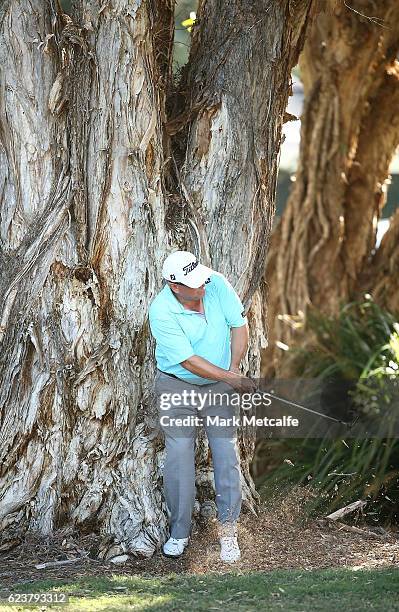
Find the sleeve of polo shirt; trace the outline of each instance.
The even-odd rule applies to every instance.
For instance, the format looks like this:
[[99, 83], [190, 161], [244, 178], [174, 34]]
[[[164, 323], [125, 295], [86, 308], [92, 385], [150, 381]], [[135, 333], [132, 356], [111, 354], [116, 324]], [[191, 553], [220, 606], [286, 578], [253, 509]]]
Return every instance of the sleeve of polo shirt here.
[[157, 344], [157, 349], [161, 351], [171, 366], [176, 365], [189, 358], [195, 355], [192, 345], [177, 322], [171, 317], [165, 318], [152, 313], [150, 308], [149, 317], [150, 327]]
[[244, 307], [237, 293], [229, 281], [221, 274], [218, 288], [220, 301], [226, 320], [230, 327], [241, 327], [247, 323], [247, 317], [243, 315]]

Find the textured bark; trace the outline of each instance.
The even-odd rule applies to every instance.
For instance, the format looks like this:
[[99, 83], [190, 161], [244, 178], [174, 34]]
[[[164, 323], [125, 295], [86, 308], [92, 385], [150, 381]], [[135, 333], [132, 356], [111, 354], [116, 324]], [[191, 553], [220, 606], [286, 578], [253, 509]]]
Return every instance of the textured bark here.
[[[367, 271], [375, 244], [377, 225], [386, 202], [387, 184], [389, 180], [389, 168], [394, 154], [399, 142], [399, 116], [397, 110], [399, 103], [399, 62], [397, 61], [386, 69], [376, 94], [369, 99], [367, 113], [363, 120], [359, 135], [356, 156], [349, 173], [347, 190], [345, 200], [347, 238], [343, 246], [341, 257], [345, 263], [348, 276], [348, 295], [354, 294], [362, 274]], [[398, 21], [398, 47], [399, 49], [399, 19]]]
[[[170, 89], [172, 2], [74, 0], [72, 18], [62, 15], [55, 0], [8, 0], [0, 10], [0, 88], [1, 281], [0, 500], [0, 527], [3, 531], [33, 529], [45, 534], [65, 524], [74, 524], [83, 529], [100, 529], [106, 536], [102, 553], [109, 557], [124, 551], [150, 556], [166, 534], [167, 523], [162, 494], [162, 441], [158, 435], [152, 391], [154, 346], [147, 321], [148, 305], [160, 288], [161, 266], [164, 256], [177, 245], [201, 251], [201, 257], [232, 280], [250, 310], [251, 346], [247, 370], [258, 375], [260, 347], [265, 341], [258, 288], [272, 220], [282, 117], [288, 96], [290, 70], [300, 51], [311, 1], [261, 3], [227, 2], [222, 19], [219, 3], [204, 3], [187, 76], [183, 130], [175, 135], [177, 149], [182, 146], [187, 154], [170, 165], [172, 149], [164, 128], [166, 92]], [[214, 490], [206, 443], [202, 438], [198, 450], [198, 491], [201, 502]], [[253, 443], [241, 441], [247, 503], [252, 507], [256, 496], [248, 469]], [[251, 105], [240, 104], [247, 90]], [[205, 47], [212, 43], [216, 50], [210, 57]]]
[[[282, 123], [290, 88], [289, 77], [292, 66], [296, 62], [309, 16], [309, 2], [298, 2], [295, 6], [295, 21], [291, 18], [292, 4], [256, 0], [245, 4], [239, 0], [232, 0], [227, 3], [204, 2], [199, 6], [198, 19], [201, 27], [194, 34], [188, 71], [183, 86], [186, 97], [186, 113], [196, 113], [185, 133], [185, 156], [181, 179], [181, 188], [189, 209], [188, 214], [196, 230], [198, 249], [203, 260], [229, 277], [241, 296], [245, 307], [249, 312], [250, 331], [250, 363], [246, 366], [252, 375], [259, 376], [260, 352], [268, 343], [262, 324], [263, 305], [257, 291], [262, 275], [275, 209], [274, 204]], [[249, 461], [253, 453], [254, 440], [245, 429], [240, 437], [244, 496], [250, 503], [255, 493], [249, 470]], [[203, 437], [204, 453], [206, 458], [206, 442]]]
[[[396, 58], [399, 48], [399, 7], [393, 0], [377, 3], [360, 0], [347, 7], [343, 4], [331, 4], [329, 13], [322, 13], [314, 23], [300, 60], [306, 96], [302, 119], [300, 160], [293, 187], [283, 215], [272, 236], [265, 277], [267, 282], [269, 346], [263, 355], [263, 374], [289, 375], [290, 360], [282, 359], [283, 354], [276, 342], [287, 344], [311, 342], [311, 335], [306, 327], [306, 312], [311, 305], [328, 313], [336, 313], [341, 303], [358, 296], [364, 272], [370, 261], [376, 237], [376, 223], [384, 204], [389, 165], [399, 141], [396, 113], [397, 87], [398, 83]], [[361, 15], [374, 15], [372, 20]]]
[[63, 371], [65, 363], [62, 355], [57, 354], [47, 300], [53, 301], [44, 286], [61, 243], [68, 244], [71, 234], [68, 228], [68, 211], [71, 195], [65, 139], [65, 119], [56, 120], [48, 111], [48, 104], [59, 61], [56, 42], [57, 33], [51, 29], [55, 11], [54, 3], [37, 0], [29, 3], [19, 1], [4, 3], [0, 13], [0, 63], [2, 67], [0, 79], [0, 181], [2, 198], [1, 211], [1, 330], [0, 398], [1, 416], [0, 449], [1, 483], [0, 488], [2, 529], [10, 524], [27, 522], [45, 534], [53, 529], [55, 501], [59, 496], [59, 474], [61, 470], [64, 421], [63, 402], [68, 402]]
[[399, 211], [397, 210], [391, 218], [389, 228], [383, 238], [379, 247], [373, 256], [368, 268], [365, 271], [359, 283], [359, 292], [372, 294], [374, 300], [384, 308], [397, 315], [399, 314]]
[[[44, 65], [33, 90], [42, 92], [41, 98], [28, 106], [36, 132], [30, 138], [34, 147], [48, 156], [48, 176], [37, 176], [36, 189], [40, 195], [55, 192], [63, 176], [51, 167], [60, 152], [48, 150], [42, 140], [54, 122], [63, 133], [67, 124], [70, 154], [68, 170], [72, 189], [72, 202], [65, 196], [53, 211], [46, 206], [46, 219], [54, 225], [63, 212], [63, 226], [49, 247], [33, 224], [28, 228], [44, 253], [36, 267], [29, 256], [30, 273], [16, 285], [18, 302], [9, 308], [14, 325], [6, 321], [3, 351], [8, 357], [2, 363], [2, 445], [1, 516], [7, 525], [25, 523], [45, 534], [64, 522], [85, 526], [94, 520], [128, 551], [150, 555], [164, 534], [166, 523], [161, 494], [159, 465], [162, 458], [147, 423], [153, 409], [149, 392], [153, 375], [153, 348], [146, 317], [149, 303], [159, 288], [159, 262], [165, 251], [166, 237], [164, 229], [161, 167], [163, 159], [159, 93], [151, 32], [153, 17], [147, 5], [134, 6], [126, 0], [100, 9], [101, 2], [75, 3], [77, 27], [68, 19], [59, 42], [61, 61], [33, 46], [36, 57], [30, 59], [32, 65]], [[17, 38], [24, 39], [30, 30], [39, 31], [43, 40], [51, 28], [52, 18], [33, 21], [35, 14], [24, 13], [27, 22]], [[11, 17], [10, 40], [17, 24], [19, 3], [12, 3], [5, 18], [3, 34]], [[3, 162], [3, 172], [12, 173], [14, 159], [9, 156]], [[3, 130], [10, 130], [6, 110], [2, 115]], [[3, 88], [9, 88], [10, 70], [4, 73]], [[10, 279], [22, 276], [23, 260]], [[48, 8], [37, 2], [37, 12], [46, 15]], [[34, 194], [29, 189], [26, 200], [32, 203]], [[3, 199], [3, 208], [13, 201], [12, 197]], [[52, 113], [47, 109], [51, 90]], [[109, 554], [120, 552], [114, 546]], [[17, 54], [8, 59], [14, 64]]]

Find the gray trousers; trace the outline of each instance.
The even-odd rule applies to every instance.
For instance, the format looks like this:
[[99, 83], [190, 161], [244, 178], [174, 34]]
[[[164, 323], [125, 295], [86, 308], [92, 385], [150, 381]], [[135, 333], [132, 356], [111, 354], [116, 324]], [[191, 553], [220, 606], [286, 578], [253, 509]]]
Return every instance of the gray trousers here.
[[[231, 405], [226, 393], [230, 396], [235, 391], [226, 384], [218, 382], [207, 385], [196, 385], [173, 378], [157, 370], [154, 384], [160, 425], [165, 435], [165, 448], [166, 454], [163, 473], [165, 500], [168, 508], [170, 525], [170, 537], [183, 538], [189, 537], [191, 530], [191, 522], [195, 499], [195, 443], [198, 426], [204, 426], [211, 450], [213, 462], [218, 519], [220, 523], [237, 521], [240, 513], [242, 496], [240, 477], [240, 462], [237, 444], [237, 424], [233, 422], [233, 416], [239, 416], [239, 407]], [[176, 423], [175, 419], [183, 419], [182, 423]], [[220, 400], [218, 394], [224, 394]]]

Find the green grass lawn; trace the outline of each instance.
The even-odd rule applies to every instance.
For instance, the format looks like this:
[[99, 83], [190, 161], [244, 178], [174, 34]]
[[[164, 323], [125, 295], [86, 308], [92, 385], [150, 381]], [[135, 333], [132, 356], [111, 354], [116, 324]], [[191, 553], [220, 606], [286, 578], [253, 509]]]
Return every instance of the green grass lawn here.
[[[323, 611], [353, 612], [359, 610], [399, 610], [399, 568], [377, 570], [354, 570], [346, 569], [307, 571], [298, 570], [292, 571], [282, 570], [265, 573], [253, 573], [239, 574], [235, 573], [199, 575], [172, 574], [166, 577], [135, 577], [115, 575], [111, 578], [89, 577], [71, 581], [48, 580], [17, 586], [14, 592], [43, 592], [56, 591], [69, 593], [70, 604], [61, 606], [50, 606], [61, 610], [98, 610], [117, 611], [128, 610], [161, 611], [222, 610], [235, 611], [254, 610]], [[1, 610], [17, 610], [39, 609], [38, 606], [11, 607], [1, 606]]]

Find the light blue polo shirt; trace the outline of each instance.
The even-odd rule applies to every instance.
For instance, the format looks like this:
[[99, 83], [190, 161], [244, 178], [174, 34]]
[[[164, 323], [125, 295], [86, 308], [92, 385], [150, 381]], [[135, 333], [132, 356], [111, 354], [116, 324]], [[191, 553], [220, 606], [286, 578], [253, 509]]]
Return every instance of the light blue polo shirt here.
[[203, 298], [205, 317], [198, 313], [184, 308], [174, 295], [167, 283], [152, 302], [149, 309], [149, 319], [151, 331], [156, 341], [155, 355], [158, 368], [163, 372], [172, 374], [193, 384], [208, 384], [216, 381], [197, 376], [179, 364], [195, 354], [202, 357], [218, 367], [228, 370], [231, 362], [231, 351], [230, 328], [235, 327], [241, 327], [247, 323], [247, 318], [242, 315], [244, 308], [239, 296], [226, 278], [220, 272], [214, 272], [210, 277], [210, 282], [205, 284], [205, 294]]

